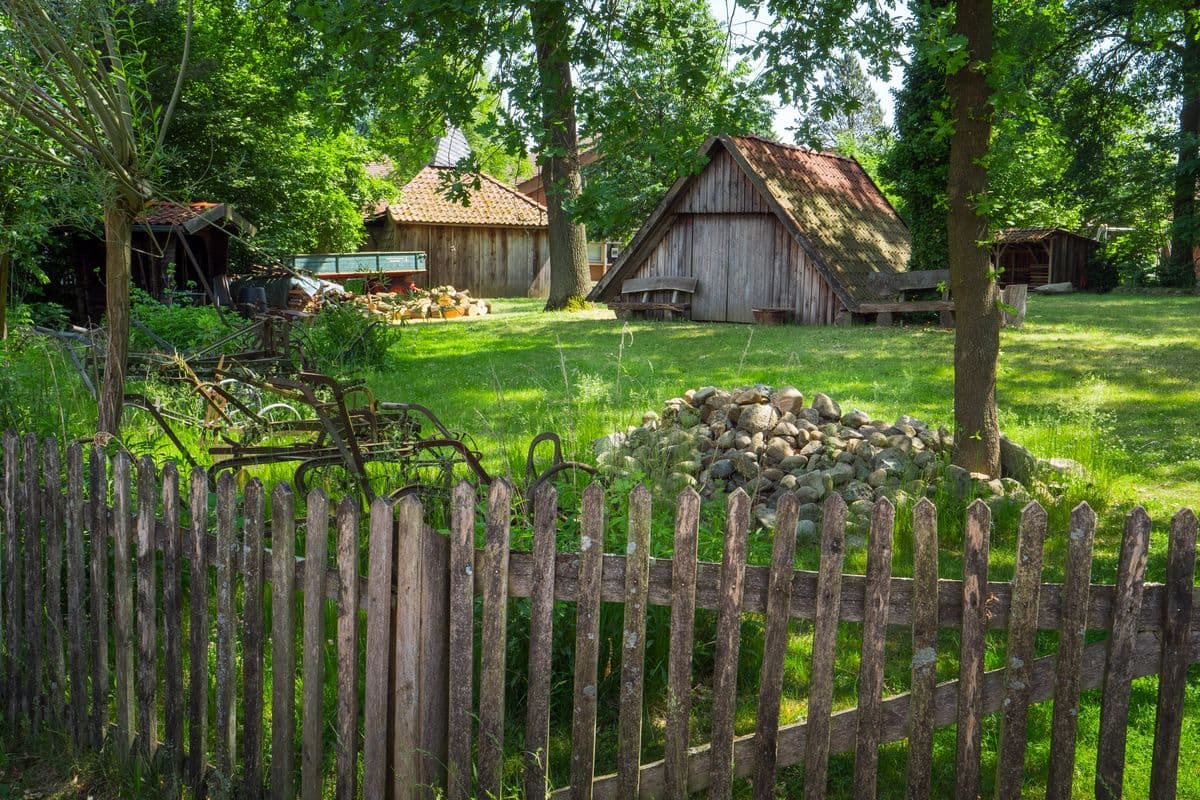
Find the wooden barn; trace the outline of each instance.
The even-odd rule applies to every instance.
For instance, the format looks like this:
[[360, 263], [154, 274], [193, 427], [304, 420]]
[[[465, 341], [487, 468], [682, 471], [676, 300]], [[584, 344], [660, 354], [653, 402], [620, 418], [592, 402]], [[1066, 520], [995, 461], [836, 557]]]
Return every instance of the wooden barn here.
[[[679, 297], [678, 287], [693, 288], [689, 314], [693, 320], [753, 322], [755, 309], [771, 310], [797, 323], [825, 325], [848, 321], [867, 304], [891, 301], [871, 280], [872, 274], [904, 271], [912, 245], [908, 229], [862, 167], [852, 159], [752, 137], [719, 136], [706, 142], [701, 151], [710, 161], [700, 173], [677, 180], [616, 263], [591, 292], [590, 300], [613, 302], [636, 290], [643, 300], [668, 302]], [[646, 292], [645, 286], [670, 285], [668, 289]]]
[[416, 175], [402, 190], [399, 200], [377, 206], [365, 218], [368, 240], [362, 249], [374, 251], [418, 251], [426, 253], [426, 272], [413, 280], [424, 287], [450, 284], [480, 297], [543, 297], [549, 292], [549, 245], [545, 206], [496, 179], [481, 173], [479, 188], [470, 191], [467, 204], [448, 199], [439, 189], [450, 166], [429, 165]]
[[1087, 289], [1087, 263], [1100, 245], [1099, 241], [1059, 228], [1011, 228], [1002, 230], [996, 235], [992, 257], [1000, 271], [998, 282], [1001, 286], [1026, 284], [1031, 288], [1053, 283], [1070, 283], [1077, 289]]

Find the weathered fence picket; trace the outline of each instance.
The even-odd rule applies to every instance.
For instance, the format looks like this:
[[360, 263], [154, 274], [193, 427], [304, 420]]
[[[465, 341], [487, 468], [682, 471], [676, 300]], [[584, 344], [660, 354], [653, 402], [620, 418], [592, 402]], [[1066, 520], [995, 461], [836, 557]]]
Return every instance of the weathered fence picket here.
[[[740, 491], [729, 497], [722, 563], [697, 561], [701, 497], [689, 488], [679, 495], [672, 531], [653, 529], [649, 491], [632, 492], [623, 553], [604, 554], [606, 497], [598, 484], [582, 492], [578, 548], [558, 549], [560, 510], [556, 491], [547, 485], [520, 506], [503, 480], [489, 488], [482, 547], [476, 548], [477, 492], [466, 483], [453, 488], [448, 538], [427, 527], [417, 499], [376, 499], [364, 527], [358, 502], [346, 497], [335, 509], [319, 489], [305, 498], [302, 557], [297, 552], [297, 503], [288, 484], [273, 486], [268, 523], [266, 487], [251, 479], [239, 504], [236, 477], [224, 472], [215, 487], [215, 533], [207, 475], [196, 469], [189, 478], [187, 520], [181, 520], [179, 475], [140, 459], [135, 488], [129, 454], [107, 455], [93, 447], [85, 486], [83, 447], [74, 443], [61, 461], [57, 443], [4, 434], [0, 486], [0, 712], [9, 735], [57, 727], [85, 749], [113, 740], [117, 752], [139, 760], [151, 757], [197, 798], [233, 789], [245, 797], [320, 797], [330, 784], [339, 800], [384, 796], [404, 800], [444, 790], [449, 798], [498, 797], [512, 792], [513, 769], [526, 797], [596, 798], [731, 796], [736, 778], [749, 778], [755, 798], [774, 797], [779, 769], [805, 764], [805, 797], [825, 797], [830, 754], [853, 752], [855, 796], [875, 794], [881, 744], [908, 739], [907, 795], [932, 795], [934, 729], [957, 726], [956, 794], [978, 794], [985, 716], [1001, 713], [996, 759], [996, 796], [1022, 796], [1031, 704], [1053, 700], [1047, 796], [1071, 797], [1081, 692], [1102, 687], [1095, 792], [1100, 799], [1122, 796], [1132, 680], [1160, 674], [1149, 797], [1173, 798], [1179, 777], [1186, 669], [1200, 659], [1200, 622], [1195, 617], [1196, 517], [1186, 510], [1172, 520], [1165, 585], [1147, 581], [1150, 519], [1140, 507], [1128, 516], [1114, 586], [1089, 582], [1096, 516], [1085, 504], [1074, 510], [1066, 538], [1065, 583], [1042, 583], [1043, 543], [1050, 534], [1044, 509], [1032, 503], [1021, 514], [1013, 580], [988, 582], [990, 509], [978, 501], [967, 510], [961, 580], [938, 578], [938, 515], [928, 499], [913, 506], [912, 578], [892, 575], [893, 508], [886, 499], [875, 503], [863, 575], [843, 575], [847, 506], [836, 494], [824, 505], [818, 571], [794, 570], [798, 501], [780, 497], [769, 564], [749, 564], [750, 498]], [[518, 759], [505, 741], [506, 657], [512, 598], [530, 599], [523, 749]], [[558, 602], [575, 604], [570, 769], [550, 771], [553, 737], [564, 730], [551, 702]], [[696, 745], [692, 701], [696, 614], [701, 609], [717, 614], [708, 743]], [[747, 614], [764, 614], [754, 732], [735, 735], [741, 628]], [[780, 724], [793, 619], [813, 621], [807, 719]], [[862, 623], [856, 707], [832, 713], [838, 635], [841, 622]], [[646, 694], [648, 615], [652, 605], [671, 607], [665, 695]], [[911, 626], [910, 691], [884, 697], [885, 640], [890, 626]], [[936, 684], [940, 629], [959, 628], [958, 679]], [[533, 550], [511, 551], [510, 530], [516, 509], [532, 507]], [[988, 630], [1007, 630], [1004, 666], [985, 672], [984, 641]], [[613, 730], [615, 772], [597, 776], [597, 725]], [[662, 718], [662, 761], [642, 762], [647, 719]], [[601, 601], [624, 604], [620, 628], [601, 642]], [[1035, 658], [1037, 633], [1059, 631], [1057, 652]], [[325, 736], [326, 681], [334, 683], [333, 736]], [[214, 731], [206, 719], [215, 646]], [[269, 737], [264, 709], [268, 645], [271, 673]], [[326, 614], [337, 617], [332, 643], [326, 641]], [[1088, 631], [1108, 631], [1108, 639], [1087, 645]], [[611, 698], [604, 677], [620, 670]], [[672, 559], [652, 558], [669, 545]]]

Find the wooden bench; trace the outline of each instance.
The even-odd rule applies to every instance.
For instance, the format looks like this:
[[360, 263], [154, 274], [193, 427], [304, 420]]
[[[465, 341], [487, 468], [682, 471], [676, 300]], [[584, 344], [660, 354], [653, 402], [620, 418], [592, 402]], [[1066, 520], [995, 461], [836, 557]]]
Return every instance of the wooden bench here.
[[875, 316], [876, 323], [880, 325], [891, 325], [895, 313], [939, 313], [942, 327], [953, 327], [954, 302], [950, 299], [948, 287], [950, 278], [949, 270], [926, 270], [897, 273], [877, 273], [870, 276], [871, 287], [879, 294], [895, 294], [903, 298], [905, 292], [942, 288], [942, 300], [900, 300], [893, 302], [867, 303], [860, 304], [856, 310], [859, 314]]
[[[663, 276], [657, 277], [628, 279], [622, 283], [620, 297], [607, 305], [619, 316], [635, 312], [660, 312], [668, 318], [678, 317], [690, 319], [691, 307], [691, 298], [698, 286], [698, 279], [685, 277]], [[671, 292], [670, 301], [650, 299], [654, 293]]]

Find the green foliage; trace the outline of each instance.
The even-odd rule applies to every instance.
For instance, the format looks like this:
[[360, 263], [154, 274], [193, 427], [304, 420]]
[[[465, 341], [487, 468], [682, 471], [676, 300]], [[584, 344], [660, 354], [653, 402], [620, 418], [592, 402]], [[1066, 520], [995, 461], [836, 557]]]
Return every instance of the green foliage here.
[[398, 329], [377, 319], [354, 302], [327, 304], [304, 325], [300, 333], [308, 355], [316, 363], [318, 370], [344, 376], [355, 370], [368, 369], [379, 369], [387, 362], [389, 348], [399, 339]]
[[851, 52], [844, 52], [825, 70], [820, 95], [837, 98], [837, 104], [827, 108], [814, 109], [800, 121], [795, 140], [821, 149], [838, 146], [844, 143], [871, 139], [879, 134], [884, 126], [882, 107], [857, 56]]
[[727, 65], [725, 32], [716, 22], [706, 1], [690, 0], [664, 4], [640, 0], [628, 4], [620, 36], [613, 41], [604, 59], [580, 73], [579, 104], [582, 136], [591, 141], [599, 159], [583, 167], [585, 186], [573, 209], [593, 238], [627, 239], [648, 216], [676, 178], [698, 172], [706, 163], [696, 152], [707, 137], [722, 133], [771, 135], [771, 113], [760, 86], [754, 82], [745, 64]]
[[133, 287], [131, 291], [132, 318], [142, 326], [133, 325], [131, 332], [131, 350], [162, 350], [162, 345], [144, 331], [148, 330], [156, 337], [170, 343], [178, 351], [185, 351], [214, 342], [229, 332], [230, 328], [215, 307], [210, 305], [193, 305], [178, 301], [172, 305], [162, 304], [142, 290]]
[[63, 443], [95, 429], [95, 405], [76, 369], [56, 341], [32, 332], [27, 326], [31, 316], [29, 307], [14, 308], [15, 325], [12, 321], [8, 340], [0, 340], [0, 430], [15, 430], [22, 433], [35, 433], [40, 437], [53, 436]]

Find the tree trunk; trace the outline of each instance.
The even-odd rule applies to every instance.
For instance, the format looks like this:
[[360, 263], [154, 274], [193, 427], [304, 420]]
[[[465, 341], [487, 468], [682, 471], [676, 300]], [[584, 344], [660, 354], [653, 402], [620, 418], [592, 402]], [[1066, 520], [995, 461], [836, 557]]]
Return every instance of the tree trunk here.
[[128, 350], [130, 319], [131, 245], [132, 221], [136, 213], [124, 198], [108, 203], [104, 210], [106, 257], [106, 308], [108, 341], [104, 372], [99, 398], [98, 431], [117, 434], [120, 427]]
[[550, 284], [546, 310], [564, 309], [582, 301], [588, 290], [589, 277], [584, 226], [574, 221], [566, 207], [582, 190], [575, 106], [569, 52], [571, 29], [565, 6], [560, 0], [532, 0], [530, 10], [542, 107], [543, 134], [540, 152], [549, 226]]
[[1182, 104], [1180, 114], [1179, 142], [1173, 192], [1171, 256], [1166, 282], [1183, 287], [1192, 280], [1200, 290], [1200, 270], [1196, 265], [1194, 249], [1200, 242], [1200, 221], [1197, 217], [1197, 176], [1200, 171], [1200, 37], [1200, 22], [1191, 11], [1184, 14], [1184, 38], [1181, 51], [1181, 64]]
[[7, 312], [10, 276], [11, 254], [6, 250], [0, 250], [0, 340], [7, 339]]
[[992, 111], [989, 86], [984, 72], [992, 57], [992, 0], [958, 0], [953, 33], [965, 38], [969, 61], [946, 79], [953, 107], [954, 129], [950, 144], [947, 195], [949, 210], [947, 220], [948, 250], [956, 323], [955, 352], [955, 463], [971, 471], [996, 476], [1000, 475], [999, 429], [995, 395], [999, 346], [1000, 314], [998, 292], [992, 267], [986, 213], [980, 206], [987, 189], [987, 173], [984, 161], [989, 149]]

